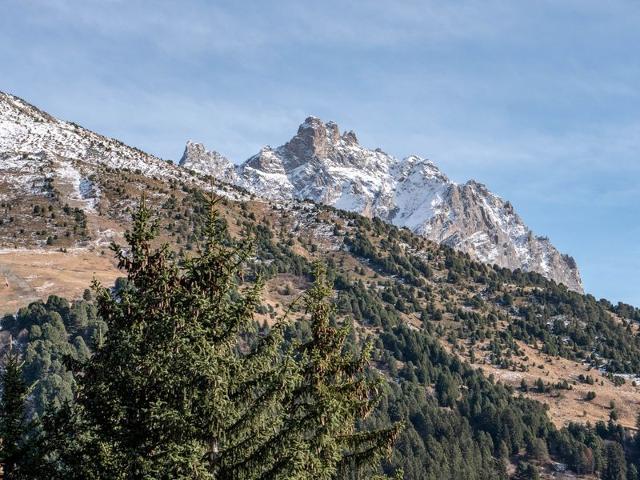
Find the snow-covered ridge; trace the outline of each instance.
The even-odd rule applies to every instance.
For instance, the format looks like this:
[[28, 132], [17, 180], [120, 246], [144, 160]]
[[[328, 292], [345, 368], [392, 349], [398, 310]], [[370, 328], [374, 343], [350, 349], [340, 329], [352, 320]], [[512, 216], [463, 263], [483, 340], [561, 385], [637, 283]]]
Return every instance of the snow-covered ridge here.
[[[98, 210], [102, 194], [100, 185], [91, 179], [103, 169], [129, 170], [153, 178], [179, 180], [209, 188], [209, 184], [188, 170], [129, 146], [117, 140], [100, 135], [73, 123], [57, 119], [15, 96], [0, 91], [0, 199], [21, 198], [25, 195], [47, 195], [48, 182], [53, 182], [75, 205], [95, 214]], [[215, 192], [234, 198], [245, 198], [238, 190], [222, 184], [214, 187]], [[213, 162], [209, 156], [206, 161]]]
[[297, 133], [289, 142], [276, 148], [266, 147], [242, 164], [234, 167], [232, 163], [214, 152], [209, 163], [203, 153], [207, 151], [201, 146], [191, 160], [189, 152], [193, 147], [188, 144], [181, 162], [198, 171], [241, 186], [260, 197], [274, 201], [311, 200], [368, 216], [375, 216], [401, 227], [405, 227], [428, 238], [466, 252], [481, 261], [513, 269], [538, 272], [575, 290], [583, 291], [580, 275], [573, 259], [559, 253], [547, 239], [535, 236], [514, 211], [512, 205], [492, 193], [482, 184], [471, 180], [463, 185], [455, 184], [430, 160], [413, 155], [401, 160], [378, 149], [373, 150], [360, 146], [354, 132], [341, 133], [334, 121], [325, 123], [315, 117], [308, 117], [299, 127]]
[[0, 153], [4, 156], [11, 154], [16, 158], [37, 154], [49, 157], [59, 157], [82, 160], [91, 163], [101, 163], [113, 168], [139, 170], [146, 175], [171, 176], [182, 177], [186, 175], [184, 171], [164, 161], [114, 139], [102, 136], [75, 124], [56, 119], [19, 98], [12, 95], [0, 92]]

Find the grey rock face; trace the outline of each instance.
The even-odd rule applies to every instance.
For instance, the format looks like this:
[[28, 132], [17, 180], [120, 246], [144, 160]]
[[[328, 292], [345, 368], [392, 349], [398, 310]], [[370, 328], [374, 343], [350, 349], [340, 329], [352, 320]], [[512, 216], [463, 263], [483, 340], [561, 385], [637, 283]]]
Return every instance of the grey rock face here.
[[516, 213], [511, 205], [490, 192], [484, 185], [471, 181], [463, 185], [451, 184], [445, 194], [440, 212], [417, 230], [431, 240], [445, 244], [469, 254], [483, 262], [513, 269], [520, 269], [524, 271], [534, 271], [565, 285], [572, 290], [583, 292], [583, 288], [579, 272], [575, 262], [570, 256], [560, 254], [547, 238], [535, 236]]

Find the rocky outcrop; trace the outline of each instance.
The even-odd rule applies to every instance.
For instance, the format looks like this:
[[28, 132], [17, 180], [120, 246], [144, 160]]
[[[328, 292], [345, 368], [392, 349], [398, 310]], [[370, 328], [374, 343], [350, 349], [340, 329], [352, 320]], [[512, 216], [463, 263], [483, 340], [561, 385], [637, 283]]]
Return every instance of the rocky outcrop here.
[[469, 254], [483, 262], [513, 269], [521, 269], [525, 271], [534, 271], [565, 285], [572, 290], [583, 292], [583, 287], [575, 260], [567, 255], [561, 254], [546, 237], [535, 236], [513, 209], [512, 205], [493, 194], [483, 185], [474, 181], [470, 181], [463, 185], [452, 184], [448, 187], [438, 213], [416, 230], [431, 240], [446, 244]]
[[229, 183], [236, 183], [238, 178], [235, 172], [235, 168], [231, 161], [221, 154], [215, 151], [210, 151], [206, 150], [203, 144], [187, 141], [183, 155], [179, 162], [179, 166], [192, 170], [205, 175], [210, 175], [221, 181]]

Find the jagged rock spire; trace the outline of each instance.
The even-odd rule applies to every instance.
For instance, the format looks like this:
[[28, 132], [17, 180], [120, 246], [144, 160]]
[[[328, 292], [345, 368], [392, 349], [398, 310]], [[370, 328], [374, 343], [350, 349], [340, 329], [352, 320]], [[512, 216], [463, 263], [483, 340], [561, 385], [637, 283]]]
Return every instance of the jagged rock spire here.
[[223, 155], [216, 151], [208, 151], [202, 143], [196, 143], [188, 140], [183, 154], [179, 162], [180, 166], [206, 175], [210, 175], [221, 181], [229, 183], [234, 183], [238, 180], [233, 163]]

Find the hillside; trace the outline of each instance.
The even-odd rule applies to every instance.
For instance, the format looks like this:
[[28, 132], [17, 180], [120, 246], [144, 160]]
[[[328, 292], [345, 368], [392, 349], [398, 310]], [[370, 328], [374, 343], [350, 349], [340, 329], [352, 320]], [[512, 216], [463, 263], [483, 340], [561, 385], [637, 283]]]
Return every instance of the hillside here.
[[[633, 379], [640, 373], [639, 310], [580, 294], [537, 273], [502, 268], [474, 260], [470, 255], [436, 242], [410, 229], [303, 199], [265, 199], [249, 191], [180, 168], [71, 124], [55, 120], [11, 96], [11, 111], [31, 119], [24, 129], [7, 128], [11, 115], [5, 109], [0, 131], [0, 313], [13, 314], [38, 298], [59, 295], [72, 301], [81, 297], [94, 275], [108, 286], [119, 276], [107, 244], [112, 240], [120, 241], [143, 191], [160, 224], [160, 241], [166, 241], [178, 252], [190, 256], [202, 238], [207, 209], [205, 193], [214, 181], [213, 190], [224, 198], [219, 207], [232, 237], [247, 231], [255, 239], [256, 255], [251, 271], [259, 272], [267, 279], [260, 315], [255, 319], [262, 325], [271, 323], [310, 282], [311, 263], [320, 259], [327, 264], [336, 289], [338, 319], [353, 319], [355, 328], [354, 342], [368, 337], [375, 339], [377, 367], [391, 382], [385, 402], [371, 422], [403, 419], [409, 423], [387, 468], [405, 467], [405, 478], [501, 478], [495, 459], [504, 454], [513, 465], [527, 459], [550, 473], [553, 464], [544, 454], [538, 458], [530, 452], [533, 439], [542, 439], [555, 460], [583, 473], [599, 468], [595, 459], [591, 466], [580, 455], [590, 448], [592, 452], [602, 451], [602, 441], [624, 441], [640, 410], [640, 392]], [[91, 299], [79, 300], [74, 305], [57, 300], [34, 304], [3, 320], [3, 329], [11, 331], [27, 345], [47, 340], [32, 330], [52, 322], [51, 312], [55, 312], [64, 324], [64, 337], [90, 343], [98, 321], [91, 316]], [[71, 395], [73, 380], [67, 390], [58, 389], [52, 375], [66, 378], [62, 365], [32, 371], [41, 371], [49, 381], [40, 382], [41, 396]], [[570, 423], [602, 422], [597, 432], [592, 427], [566, 427]]]

